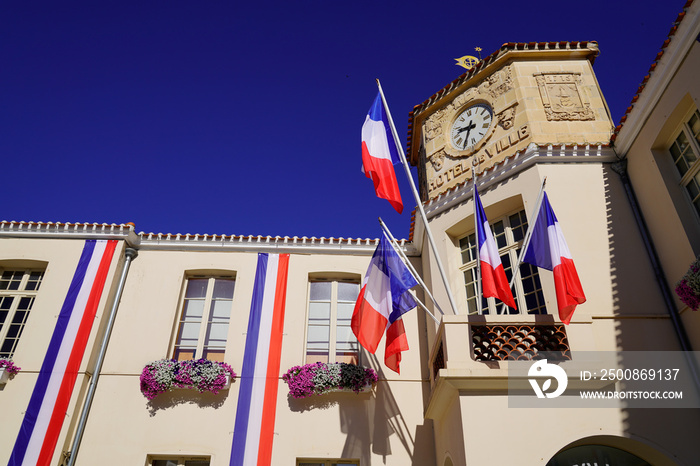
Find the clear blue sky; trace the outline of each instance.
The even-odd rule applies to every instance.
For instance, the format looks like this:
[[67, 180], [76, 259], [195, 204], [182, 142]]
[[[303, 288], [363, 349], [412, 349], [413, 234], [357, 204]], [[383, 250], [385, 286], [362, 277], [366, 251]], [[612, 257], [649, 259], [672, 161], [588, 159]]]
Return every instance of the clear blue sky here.
[[507, 42], [596, 40], [602, 52], [593, 66], [617, 125], [686, 0], [625, 2], [605, 0], [571, 2], [369, 1], [226, 2], [222, 1], [68, 1], [4, 2], [0, 7], [0, 153], [3, 198], [0, 202], [0, 220], [26, 221], [135, 223], [137, 231], [153, 232], [372, 238], [381, 234], [376, 218], [381, 215], [397, 237], [407, 237], [413, 201], [403, 172], [398, 173], [406, 207], [402, 216], [374, 194], [371, 182], [360, 171], [360, 128], [376, 93], [375, 77], [381, 80], [404, 147], [409, 111], [465, 71], [453, 61], [481, 46], [485, 57]]

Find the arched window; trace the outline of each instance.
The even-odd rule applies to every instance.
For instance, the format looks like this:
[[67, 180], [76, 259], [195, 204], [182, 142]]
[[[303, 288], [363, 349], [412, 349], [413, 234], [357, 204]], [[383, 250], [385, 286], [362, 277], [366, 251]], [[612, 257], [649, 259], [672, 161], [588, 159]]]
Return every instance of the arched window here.
[[[459, 240], [462, 263], [461, 271], [463, 271], [466, 289], [468, 312], [476, 314], [547, 314], [546, 307], [539, 275], [537, 268], [525, 263], [520, 265], [519, 279], [515, 283], [512, 292], [519, 310], [506, 307], [504, 313], [502, 303], [494, 298], [482, 298], [481, 306], [477, 309], [477, 268], [476, 235], [471, 233]], [[507, 278], [510, 282], [528, 226], [527, 218], [524, 210], [519, 210], [515, 212], [496, 219], [489, 219], [492, 231]]]
[[683, 122], [677, 130], [677, 134], [674, 139], [669, 148], [670, 153], [680, 178], [680, 184], [684, 186], [691, 202], [694, 206], [697, 212], [700, 213], [700, 113], [696, 108]]
[[191, 274], [187, 277], [181, 304], [181, 309], [173, 351], [173, 359], [179, 360], [198, 359], [202, 358], [222, 362], [224, 358], [235, 284], [235, 274]]
[[308, 316], [306, 336], [306, 363], [323, 362], [342, 362], [358, 364], [359, 360], [358, 343], [351, 329], [351, 320], [354, 307], [360, 288], [359, 278], [325, 278], [317, 276], [312, 276], [309, 281], [308, 306]]

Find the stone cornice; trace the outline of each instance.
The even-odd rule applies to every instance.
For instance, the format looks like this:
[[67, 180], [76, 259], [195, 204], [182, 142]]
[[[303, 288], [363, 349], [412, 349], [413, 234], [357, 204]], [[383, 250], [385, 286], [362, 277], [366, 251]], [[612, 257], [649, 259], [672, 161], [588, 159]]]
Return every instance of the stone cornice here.
[[[171, 251], [175, 250], [194, 251], [231, 251], [303, 254], [372, 255], [380, 239], [325, 238], [307, 237], [256, 236], [188, 234], [140, 233], [140, 250], [152, 250]], [[402, 239], [398, 242], [408, 256], [415, 256], [419, 254], [412, 242]]]
[[[539, 145], [532, 143], [525, 150], [516, 153], [500, 163], [479, 174], [477, 180], [477, 188], [482, 191], [537, 164], [544, 163], [610, 163], [618, 160], [612, 148], [607, 145]], [[430, 219], [472, 198], [473, 188], [472, 183], [467, 181], [455, 187], [424, 203], [426, 215]]]
[[[261, 252], [303, 254], [312, 254], [372, 255], [380, 239], [331, 238], [274, 236], [190, 234], [152, 233], [135, 233], [134, 224], [71, 223], [0, 221], [0, 238], [83, 239], [110, 239], [125, 240], [129, 245], [142, 251], [150, 250], [171, 251]], [[419, 252], [411, 241], [400, 239], [399, 243], [408, 256], [418, 256]]]
[[110, 239], [125, 240], [130, 246], [138, 247], [139, 239], [135, 232], [133, 224], [80, 223], [46, 222], [0, 221], [0, 238], [50, 238], [73, 239]]

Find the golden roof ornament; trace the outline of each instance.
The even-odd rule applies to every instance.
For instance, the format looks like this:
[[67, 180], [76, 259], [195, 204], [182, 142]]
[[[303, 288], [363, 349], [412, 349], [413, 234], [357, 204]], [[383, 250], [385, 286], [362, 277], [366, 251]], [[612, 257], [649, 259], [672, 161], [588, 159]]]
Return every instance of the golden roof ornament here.
[[460, 66], [468, 70], [471, 70], [479, 61], [479, 59], [473, 56], [465, 55], [465, 56], [455, 59], [457, 61], [456, 65]]
[[479, 58], [474, 56], [466, 55], [462, 57], [456, 59], [456, 65], [460, 66], [470, 71], [475, 65], [481, 61], [481, 55], [482, 47], [475, 47], [475, 51], [478, 51]]

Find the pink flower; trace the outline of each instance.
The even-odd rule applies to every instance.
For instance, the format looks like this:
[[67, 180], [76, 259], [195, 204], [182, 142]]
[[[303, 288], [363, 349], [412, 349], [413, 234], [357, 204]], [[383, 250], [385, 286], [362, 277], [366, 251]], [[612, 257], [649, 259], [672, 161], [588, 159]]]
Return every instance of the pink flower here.
[[291, 396], [295, 398], [305, 398], [312, 395], [319, 395], [335, 389], [348, 389], [358, 393], [367, 387], [377, 382], [377, 374], [373, 369], [344, 363], [333, 363], [327, 364], [318, 362], [301, 366], [293, 366], [283, 377], [283, 381], [288, 384]]
[[700, 308], [700, 259], [696, 259], [690, 266], [688, 271], [676, 285], [675, 291], [681, 301], [693, 310], [696, 311]]
[[12, 376], [16, 375], [19, 371], [20, 373], [21, 368], [15, 365], [12, 360], [4, 358], [0, 358], [0, 369], [4, 369]]
[[180, 361], [164, 359], [150, 363], [144, 367], [140, 379], [141, 391], [147, 399], [151, 400], [161, 393], [168, 391], [173, 387], [197, 389], [200, 393], [207, 391], [217, 394], [226, 384], [228, 375], [232, 380], [236, 375], [230, 365], [222, 362], [210, 361], [205, 359]]

